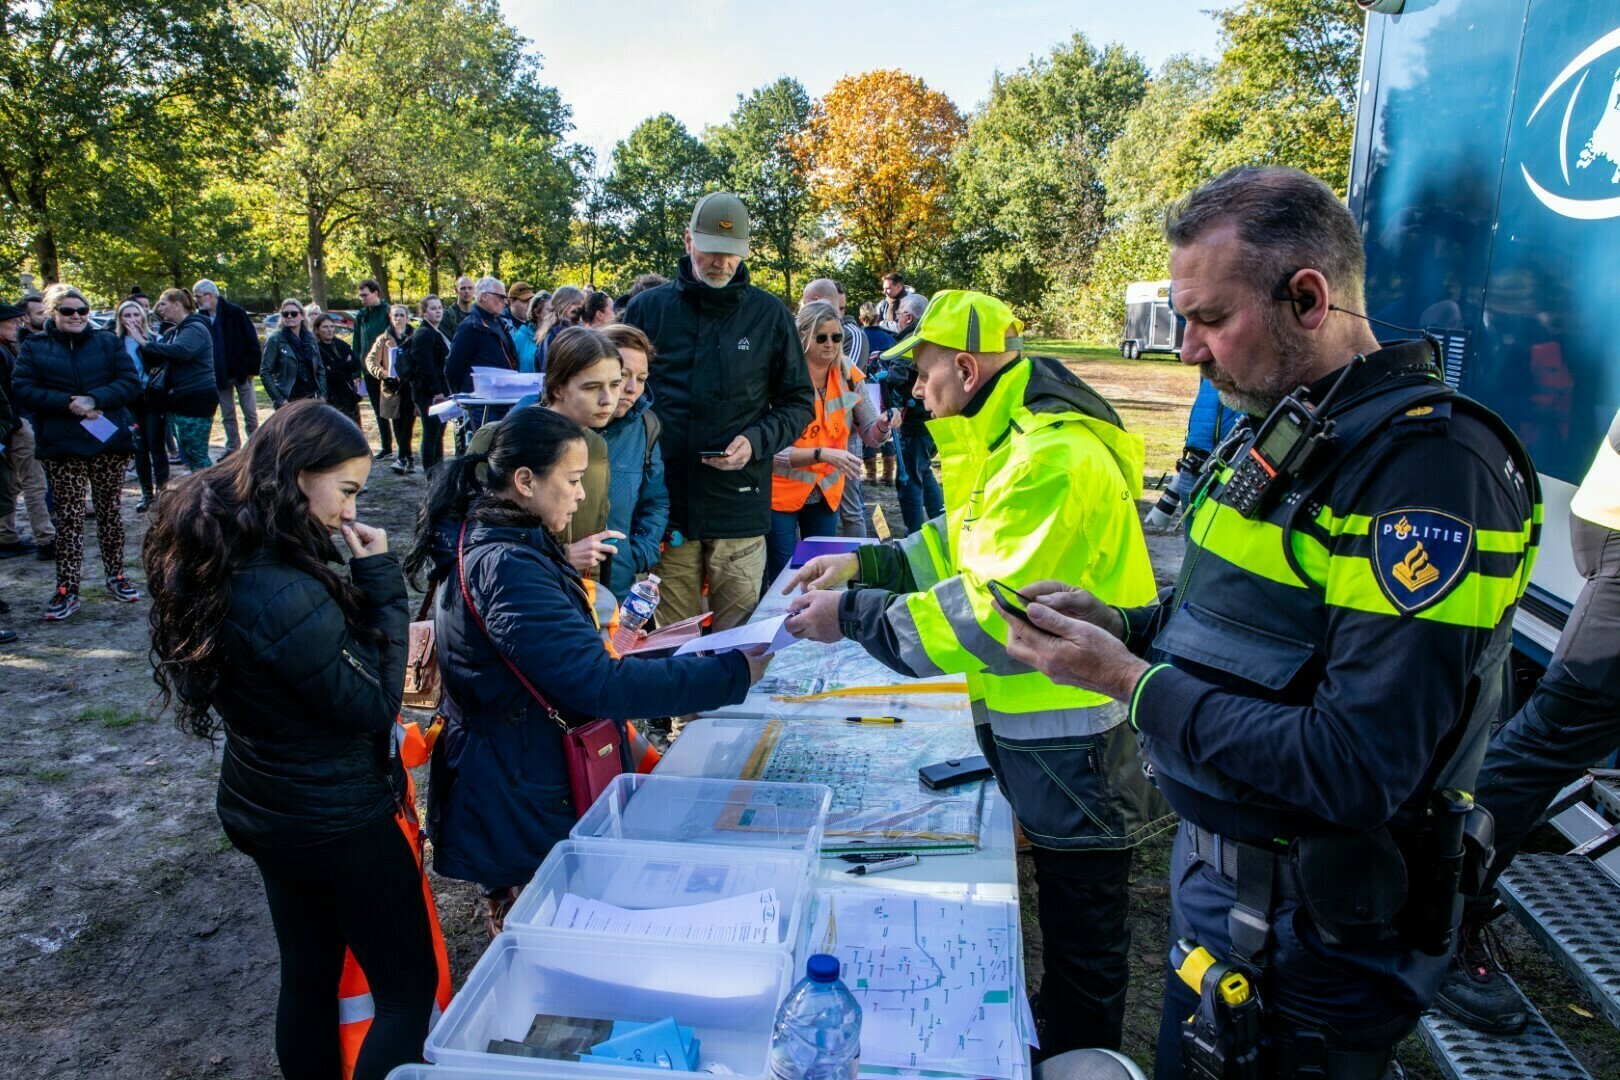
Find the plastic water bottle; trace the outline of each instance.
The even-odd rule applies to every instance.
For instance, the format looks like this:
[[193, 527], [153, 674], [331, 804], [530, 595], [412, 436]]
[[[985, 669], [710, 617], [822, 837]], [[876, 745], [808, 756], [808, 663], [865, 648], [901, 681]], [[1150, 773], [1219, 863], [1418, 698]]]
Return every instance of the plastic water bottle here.
[[635, 645], [640, 631], [649, 623], [660, 601], [659, 579], [658, 575], [649, 575], [644, 581], [636, 583], [622, 602], [619, 614], [619, 626], [613, 638], [614, 649], [621, 654]]
[[855, 1080], [859, 1065], [861, 1006], [840, 979], [840, 964], [836, 957], [818, 953], [807, 960], [806, 977], [795, 986], [777, 1010], [770, 1052], [770, 1072], [773, 1080]]

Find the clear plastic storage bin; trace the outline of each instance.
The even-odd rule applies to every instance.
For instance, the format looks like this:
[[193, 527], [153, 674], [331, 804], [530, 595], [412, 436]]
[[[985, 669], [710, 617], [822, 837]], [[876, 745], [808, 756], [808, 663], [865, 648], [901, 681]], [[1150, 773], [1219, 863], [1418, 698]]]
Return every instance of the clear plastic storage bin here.
[[[506, 918], [507, 929], [582, 934], [595, 938], [627, 938], [637, 941], [684, 941], [714, 947], [746, 946], [793, 949], [797, 943], [807, 908], [809, 864], [798, 851], [612, 840], [568, 840], [555, 845]], [[598, 905], [630, 910], [623, 917]], [[559, 910], [565, 921], [556, 926]]]
[[471, 370], [473, 385], [473, 394], [478, 397], [497, 398], [518, 398], [530, 393], [541, 393], [544, 377], [543, 373], [526, 373], [505, 369], [474, 366]]
[[[387, 1080], [514, 1080], [514, 1072], [506, 1069], [465, 1068], [436, 1066], [423, 1064], [408, 1064], [397, 1067], [388, 1074]], [[526, 1077], [555, 1077], [560, 1080], [565, 1077], [572, 1078], [574, 1074], [550, 1073], [539, 1068], [522, 1074]], [[544, 1065], [545, 1061], [533, 1061], [536, 1066]]]
[[493, 941], [425, 1043], [425, 1055], [433, 1064], [582, 1080], [648, 1080], [648, 1069], [595, 1063], [531, 1059], [487, 1053], [491, 1040], [523, 1040], [538, 1013], [650, 1023], [672, 1016], [679, 1025], [692, 1027], [701, 1044], [698, 1071], [717, 1064], [744, 1078], [764, 1078], [776, 1007], [787, 991], [794, 971], [788, 953], [769, 949], [712, 949], [694, 946], [507, 931]]
[[831, 801], [831, 788], [820, 784], [792, 784], [662, 775], [620, 774], [580, 819], [569, 835], [575, 839], [614, 839], [774, 848], [796, 851], [812, 860], [818, 858], [824, 826]]

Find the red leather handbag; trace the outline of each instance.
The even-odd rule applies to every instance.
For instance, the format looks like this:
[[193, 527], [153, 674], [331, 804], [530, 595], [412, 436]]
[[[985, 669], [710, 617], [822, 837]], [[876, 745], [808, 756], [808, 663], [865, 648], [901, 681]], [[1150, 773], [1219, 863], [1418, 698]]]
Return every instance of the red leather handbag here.
[[623, 772], [620, 729], [613, 720], [599, 719], [570, 728], [557, 711], [505, 654], [491, 636], [471, 597], [466, 580], [463, 557], [466, 527], [464, 522], [458, 540], [458, 572], [463, 599], [474, 620], [505, 664], [563, 732], [563, 750], [569, 778], [573, 805], [576, 818], [583, 815], [614, 779]]

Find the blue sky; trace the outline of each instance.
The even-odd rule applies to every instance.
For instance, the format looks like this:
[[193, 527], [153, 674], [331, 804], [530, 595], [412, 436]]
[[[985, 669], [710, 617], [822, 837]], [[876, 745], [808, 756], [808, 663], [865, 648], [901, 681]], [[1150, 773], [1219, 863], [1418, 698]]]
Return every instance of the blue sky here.
[[994, 70], [1012, 71], [1079, 29], [1095, 43], [1120, 42], [1154, 66], [1178, 52], [1216, 55], [1219, 35], [1207, 9], [1235, 6], [1236, 0], [1158, 0], [1150, 6], [1125, 0], [958, 0], [867, 2], [840, 0], [795, 4], [756, 0], [620, 0], [597, 4], [544, 0], [500, 0], [507, 17], [544, 57], [545, 77], [574, 109], [575, 139], [605, 152], [645, 117], [667, 110], [694, 132], [727, 119], [739, 95], [785, 74], [797, 77], [813, 97], [825, 92], [840, 75], [897, 66], [920, 76], [967, 112], [985, 97]]

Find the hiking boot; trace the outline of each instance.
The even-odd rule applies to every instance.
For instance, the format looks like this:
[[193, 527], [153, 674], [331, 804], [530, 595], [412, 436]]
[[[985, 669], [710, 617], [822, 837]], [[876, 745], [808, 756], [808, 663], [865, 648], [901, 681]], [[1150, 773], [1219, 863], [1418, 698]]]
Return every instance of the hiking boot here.
[[36, 549], [34, 544], [19, 540], [0, 544], [0, 559], [8, 559], [24, 555]]
[[1524, 1000], [1504, 975], [1485, 923], [1465, 921], [1460, 928], [1458, 947], [1434, 1003], [1443, 1012], [1477, 1031], [1494, 1034], [1513, 1035], [1524, 1031], [1529, 1019]]
[[390, 446], [377, 451], [373, 456], [373, 460], [383, 460], [386, 458], [394, 456], [393, 448]]
[[885, 486], [894, 486], [896, 481], [896, 460], [894, 456], [881, 454], [882, 472], [880, 483]]
[[43, 618], [47, 621], [63, 621], [79, 611], [80, 603], [78, 595], [74, 593], [70, 593], [64, 588], [57, 588]]
[[106, 578], [105, 585], [115, 600], [126, 603], [132, 603], [140, 600], [141, 596], [137, 589], [121, 574]]
[[40, 561], [54, 561], [56, 557], [56, 550], [54, 539], [39, 545], [36, 552], [36, 558]]

